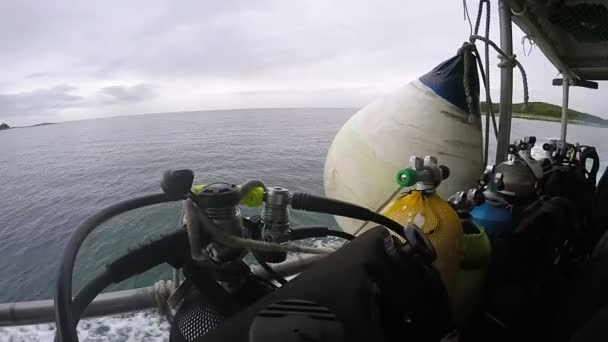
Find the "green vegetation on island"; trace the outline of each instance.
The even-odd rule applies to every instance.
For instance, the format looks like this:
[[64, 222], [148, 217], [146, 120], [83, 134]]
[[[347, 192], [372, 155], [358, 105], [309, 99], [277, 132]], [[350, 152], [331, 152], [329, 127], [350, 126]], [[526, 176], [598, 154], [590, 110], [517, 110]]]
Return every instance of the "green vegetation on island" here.
[[39, 127], [40, 126], [52, 125], [56, 123], [42, 123], [26, 126], [16, 126], [12, 127], [5, 123], [1, 123], [3, 124], [0, 124], [0, 130], [16, 129], [21, 128]]
[[[512, 109], [513, 117], [535, 120], [556, 121], [561, 121], [562, 107], [555, 105], [542, 102], [529, 102], [527, 107], [522, 103], [514, 103]], [[581, 112], [570, 109], [568, 111], [568, 123], [608, 127], [608, 120], [586, 113]], [[493, 103], [494, 112], [498, 114], [499, 110], [499, 104]], [[482, 113], [485, 113], [486, 104], [482, 101], [481, 106]]]

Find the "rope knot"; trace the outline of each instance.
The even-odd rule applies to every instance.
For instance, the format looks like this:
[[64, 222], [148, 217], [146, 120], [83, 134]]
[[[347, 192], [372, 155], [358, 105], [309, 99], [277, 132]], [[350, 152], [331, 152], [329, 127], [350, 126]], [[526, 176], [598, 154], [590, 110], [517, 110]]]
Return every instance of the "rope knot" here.
[[498, 55], [498, 57], [501, 61], [499, 62], [497, 66], [501, 68], [514, 68], [517, 64], [516, 55], [514, 54], [508, 57], [502, 55]]
[[170, 307], [167, 302], [172, 293], [175, 291], [175, 284], [171, 281], [159, 280], [154, 284], [155, 292], [154, 290], [155, 297], [160, 313], [171, 323], [173, 320], [174, 315]]
[[464, 42], [461, 47], [461, 48], [458, 49], [457, 54], [460, 55], [464, 53], [465, 51], [469, 51], [470, 52], [475, 51], [476, 48], [474, 42], [475, 41], [472, 37], [474, 36], [471, 36], [471, 37], [469, 42]]

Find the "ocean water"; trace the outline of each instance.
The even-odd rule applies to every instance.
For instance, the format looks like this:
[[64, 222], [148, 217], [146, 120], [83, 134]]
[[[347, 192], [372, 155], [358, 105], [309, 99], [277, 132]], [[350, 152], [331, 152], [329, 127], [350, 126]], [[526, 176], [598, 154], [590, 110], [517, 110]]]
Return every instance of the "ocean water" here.
[[[323, 193], [322, 173], [326, 152], [339, 128], [357, 110], [353, 109], [305, 109], [261, 109], [193, 112], [120, 117], [72, 122], [0, 132], [0, 302], [8, 302], [51, 298], [62, 249], [73, 229], [89, 215], [108, 205], [134, 196], [161, 191], [159, 186], [162, 173], [166, 169], [189, 168], [195, 171], [197, 183], [223, 181], [239, 183], [252, 178], [262, 179], [267, 185], [280, 185], [295, 191]], [[76, 289], [106, 263], [141, 241], [175, 229], [180, 209], [179, 204], [165, 204], [137, 210], [111, 220], [89, 238], [78, 257], [74, 280]], [[92, 340], [166, 340], [167, 325], [155, 313], [145, 312], [125, 316], [87, 320], [85, 328], [81, 327], [81, 338]], [[602, 137], [603, 128], [570, 125], [568, 135], [570, 141], [596, 146], [601, 156], [602, 172], [608, 158], [608, 140]], [[534, 134], [542, 142], [559, 136], [559, 123], [515, 119], [512, 128], [513, 139]], [[0, 340], [51, 340], [53, 325], [40, 325], [31, 327], [0, 328]], [[121, 284], [113, 289], [148, 285], [160, 277], [169, 277], [170, 269], [161, 267]], [[295, 224], [336, 224], [330, 216], [294, 212], [292, 219]], [[121, 321], [118, 327], [111, 320]]]

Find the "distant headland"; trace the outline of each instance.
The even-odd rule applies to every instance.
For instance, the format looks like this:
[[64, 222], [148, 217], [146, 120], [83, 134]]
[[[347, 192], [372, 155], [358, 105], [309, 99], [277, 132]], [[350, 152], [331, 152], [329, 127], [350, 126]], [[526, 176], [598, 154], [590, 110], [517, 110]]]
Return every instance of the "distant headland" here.
[[[562, 113], [562, 107], [555, 105], [542, 102], [529, 102], [527, 106], [522, 103], [513, 103], [512, 108], [512, 117], [532, 120], [555, 121], [560, 122]], [[570, 109], [568, 109], [568, 123], [605, 127], [608, 127], [608, 120], [600, 117]], [[493, 102], [493, 108], [495, 113], [499, 114], [499, 104]], [[481, 108], [482, 112], [485, 112], [486, 103], [481, 101]]]
[[25, 128], [42, 126], [51, 125], [56, 123], [43, 123], [27, 126], [18, 126], [12, 127], [5, 123], [1, 123], [3, 124], [0, 124], [0, 130], [4, 130], [21, 128]]

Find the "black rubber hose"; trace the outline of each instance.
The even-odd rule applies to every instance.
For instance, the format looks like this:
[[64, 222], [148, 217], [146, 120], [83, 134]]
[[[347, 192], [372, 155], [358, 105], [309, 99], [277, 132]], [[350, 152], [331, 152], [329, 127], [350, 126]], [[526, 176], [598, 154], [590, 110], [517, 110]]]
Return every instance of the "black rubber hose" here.
[[587, 159], [592, 159], [593, 163], [590, 171], [588, 171], [590, 181], [595, 185], [597, 174], [599, 170], [600, 162], [599, 157], [595, 148], [593, 147], [585, 147], [580, 154], [580, 162], [583, 169], [587, 172], [586, 163]]
[[180, 268], [191, 258], [187, 231], [183, 228], [142, 245], [126, 253], [106, 266], [107, 270], [112, 274], [112, 282], [118, 283], [153, 268], [166, 262], [175, 268]]
[[229, 317], [243, 308], [226, 289], [220, 285], [212, 275], [204, 269], [197, 265], [194, 261], [190, 261], [183, 266], [182, 270], [186, 278], [192, 282], [198, 291], [202, 301], [206, 303], [224, 317]]
[[275, 280], [282, 285], [286, 284], [288, 281], [278, 273], [255, 253], [255, 251], [250, 251], [253, 256], [261, 267]]
[[173, 200], [169, 199], [165, 193], [148, 195], [127, 200], [107, 207], [85, 220], [72, 234], [67, 244], [61, 261], [55, 297], [55, 317], [57, 328], [57, 333], [61, 338], [61, 342], [74, 342], [78, 341], [74, 317], [72, 297], [72, 280], [74, 264], [79, 248], [90, 233], [107, 220], [113, 217], [128, 211], [146, 206], [168, 202]]
[[[83, 287], [73, 299], [72, 309], [75, 319], [75, 329], [82, 315], [90, 303], [94, 300], [96, 296], [113, 283], [111, 273], [106, 270], [101, 274], [97, 276]], [[54, 341], [57, 342], [61, 341], [59, 333], [56, 333]]]
[[[327, 227], [321, 226], [297, 226], [290, 230], [289, 237], [290, 241], [307, 239], [310, 238], [319, 238], [329, 236], [334, 236], [349, 240], [355, 239], [355, 236], [345, 232], [333, 230]], [[276, 281], [282, 285], [286, 284], [288, 281], [277, 272], [266, 262], [259, 257], [254, 251], [250, 251], [253, 256], [261, 267]]]
[[347, 233], [343, 231], [334, 230], [330, 229], [327, 234], [328, 236], [332, 236], [337, 237], [348, 240], [352, 240], [356, 237], [354, 235]]
[[363, 207], [350, 203], [338, 200], [309, 194], [297, 192], [293, 194], [291, 201], [291, 206], [295, 209], [324, 213], [352, 218], [364, 221], [372, 221], [385, 227], [404, 238], [404, 227], [400, 224], [382, 215]]
[[189, 248], [187, 232], [181, 229], [150, 242], [130, 251], [117, 259], [106, 266], [106, 270], [84, 286], [73, 299], [72, 309], [76, 327], [84, 312], [88, 306], [95, 298], [99, 294], [106, 288], [112, 284], [118, 283], [124, 280], [148, 270], [165, 262], [179, 268], [185, 264], [189, 258]]
[[301, 240], [311, 238], [317, 238], [329, 236], [333, 236], [348, 240], [352, 240], [356, 237], [354, 235], [341, 231], [335, 230], [328, 227], [320, 226], [297, 226], [290, 229], [289, 240]]
[[74, 315], [76, 321], [74, 326], [76, 327], [83, 314], [88, 306], [102, 291], [113, 283], [112, 274], [106, 270], [101, 274], [96, 277], [82, 288], [74, 298], [72, 308]]

